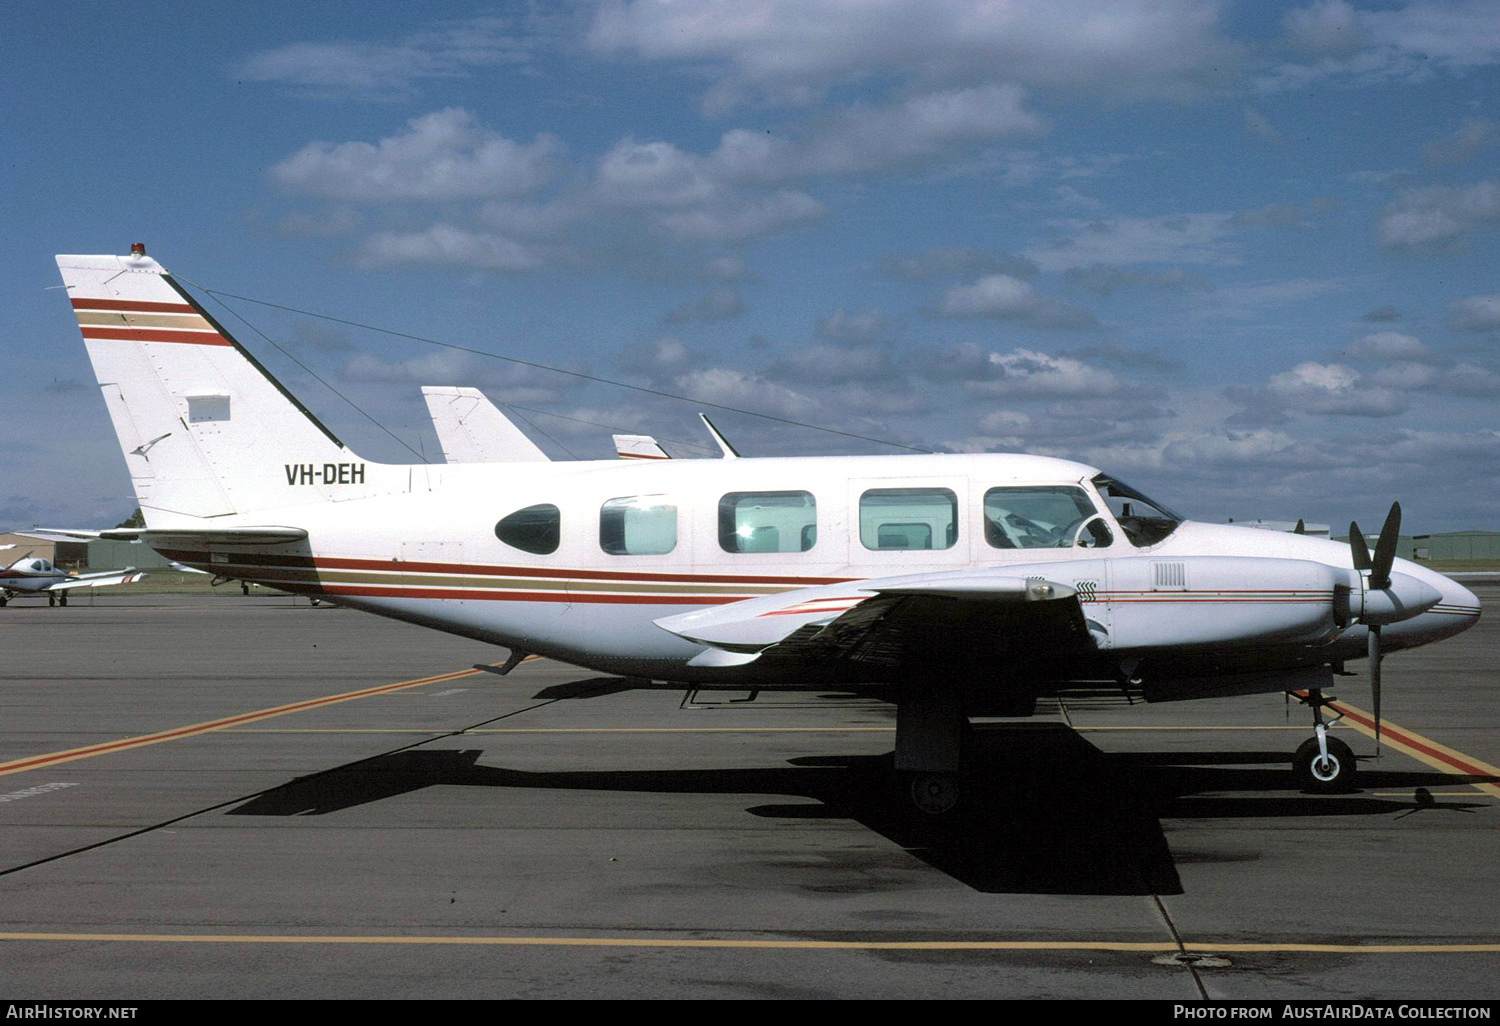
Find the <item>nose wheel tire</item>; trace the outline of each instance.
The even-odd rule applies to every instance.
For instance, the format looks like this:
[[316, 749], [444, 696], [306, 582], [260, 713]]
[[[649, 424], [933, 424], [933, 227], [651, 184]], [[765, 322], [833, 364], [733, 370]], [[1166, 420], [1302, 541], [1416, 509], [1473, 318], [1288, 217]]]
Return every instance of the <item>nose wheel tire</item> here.
[[1346, 743], [1329, 736], [1326, 740], [1327, 750], [1327, 759], [1322, 758], [1317, 738], [1310, 738], [1297, 749], [1293, 759], [1293, 775], [1302, 790], [1315, 793], [1337, 793], [1352, 790], [1356, 768], [1356, 761], [1352, 751]]

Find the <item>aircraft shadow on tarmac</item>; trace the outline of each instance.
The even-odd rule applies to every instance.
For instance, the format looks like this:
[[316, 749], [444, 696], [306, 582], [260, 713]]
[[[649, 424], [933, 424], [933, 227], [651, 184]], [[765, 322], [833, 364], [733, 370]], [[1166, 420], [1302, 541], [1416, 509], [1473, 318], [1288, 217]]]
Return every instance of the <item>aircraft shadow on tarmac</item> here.
[[[482, 749], [407, 751], [381, 756], [298, 779], [261, 794], [227, 814], [272, 816], [323, 815], [438, 785], [450, 786], [797, 797], [817, 803], [753, 804], [745, 810], [757, 817], [809, 820], [839, 818], [860, 822], [934, 868], [980, 892], [1115, 895], [1183, 893], [1173, 857], [1162, 829], [1161, 820], [1308, 818], [1476, 812], [1490, 803], [1438, 802], [1426, 788], [1471, 782], [1469, 778], [1432, 772], [1396, 772], [1362, 766], [1359, 783], [1365, 793], [1319, 796], [1295, 792], [1284, 752], [1105, 753], [1061, 723], [987, 724], [972, 731], [966, 752], [965, 801], [951, 814], [936, 818], [914, 811], [896, 786], [890, 755], [825, 755], [800, 758], [780, 767], [711, 770], [526, 772], [479, 764]], [[1370, 797], [1367, 792], [1413, 789], [1413, 800]], [[1196, 852], [1192, 861], [1214, 861], [1214, 853]], [[1223, 855], [1225, 860], [1244, 861], [1242, 851]]]

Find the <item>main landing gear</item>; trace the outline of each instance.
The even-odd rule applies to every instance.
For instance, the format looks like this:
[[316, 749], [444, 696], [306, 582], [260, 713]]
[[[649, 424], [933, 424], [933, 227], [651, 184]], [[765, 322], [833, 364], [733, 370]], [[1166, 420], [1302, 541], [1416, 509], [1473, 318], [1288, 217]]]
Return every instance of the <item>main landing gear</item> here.
[[952, 812], [960, 798], [960, 755], [967, 724], [961, 697], [956, 689], [929, 681], [906, 684], [898, 698], [895, 767], [915, 808], [925, 814], [937, 816]]
[[1321, 710], [1330, 703], [1319, 689], [1312, 689], [1304, 696], [1297, 696], [1303, 703], [1311, 706], [1313, 711], [1315, 736], [1299, 746], [1293, 757], [1292, 767], [1294, 778], [1304, 791], [1323, 794], [1352, 791], [1356, 768], [1356, 760], [1350, 747], [1339, 739], [1329, 736], [1328, 730], [1338, 718], [1325, 724]]

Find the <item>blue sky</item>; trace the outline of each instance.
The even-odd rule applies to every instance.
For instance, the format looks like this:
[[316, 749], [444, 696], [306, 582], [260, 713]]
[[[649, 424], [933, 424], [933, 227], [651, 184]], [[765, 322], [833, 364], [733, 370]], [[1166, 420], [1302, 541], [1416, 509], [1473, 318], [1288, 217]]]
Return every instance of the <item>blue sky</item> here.
[[[697, 2], [157, 5], [9, 5], [4, 12], [4, 314], [0, 318], [0, 528], [115, 523], [135, 502], [51, 258], [55, 252], [124, 252], [136, 240], [183, 279], [211, 289], [845, 432], [828, 434], [723, 411], [714, 418], [747, 455], [901, 451], [847, 433], [944, 451], [1031, 451], [1102, 466], [1192, 517], [1378, 521], [1397, 498], [1414, 532], [1500, 525], [1500, 2], [1276, 3], [808, 0]], [[704, 454], [696, 407], [220, 296], [205, 305], [365, 457], [440, 459], [418, 395], [421, 384], [478, 385], [558, 458], [608, 456], [610, 430], [654, 433], [681, 457]], [[382, 425], [379, 429], [297, 364], [301, 363]]]

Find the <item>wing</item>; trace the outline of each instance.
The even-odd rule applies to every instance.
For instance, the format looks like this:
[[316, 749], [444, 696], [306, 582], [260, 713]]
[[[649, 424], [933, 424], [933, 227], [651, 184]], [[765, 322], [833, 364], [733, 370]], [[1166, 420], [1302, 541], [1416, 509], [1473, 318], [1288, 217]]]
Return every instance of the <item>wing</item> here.
[[1016, 576], [1014, 568], [1007, 571], [983, 569], [865, 580], [798, 590], [723, 605], [657, 620], [657, 625], [690, 641], [711, 646], [691, 663], [708, 668], [741, 665], [754, 661], [841, 664], [877, 679], [896, 675], [909, 666], [933, 667], [996, 660], [1025, 654], [1029, 658], [1092, 652], [1095, 645], [1073, 588], [1045, 579]]
[[125, 570], [105, 571], [72, 577], [43, 589], [49, 592], [65, 591], [80, 588], [87, 588], [136, 583], [147, 576], [144, 572], [139, 571], [134, 568], [129, 568]]
[[37, 529], [29, 535], [40, 538], [66, 537], [71, 538], [134, 541], [138, 540], [154, 547], [180, 547], [185, 544], [192, 545], [254, 544], [258, 545], [290, 543], [305, 540], [309, 534], [305, 529], [279, 526], [246, 526], [214, 528], [121, 528], [93, 531], [57, 529]]

